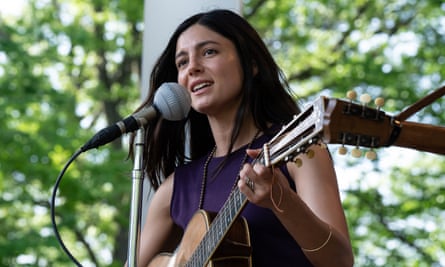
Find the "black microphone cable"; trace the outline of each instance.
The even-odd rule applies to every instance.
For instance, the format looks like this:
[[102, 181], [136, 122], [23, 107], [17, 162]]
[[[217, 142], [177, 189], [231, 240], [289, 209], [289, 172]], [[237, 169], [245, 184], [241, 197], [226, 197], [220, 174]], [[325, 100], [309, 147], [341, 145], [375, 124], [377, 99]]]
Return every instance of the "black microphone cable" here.
[[79, 150], [75, 152], [67, 162], [59, 174], [56, 180], [53, 190], [51, 198], [50, 209], [51, 207], [51, 218], [53, 229], [53, 230], [58, 241], [63, 250], [68, 256], [77, 266], [82, 267], [82, 266], [71, 253], [65, 245], [60, 235], [57, 225], [55, 215], [55, 205], [57, 194], [58, 188], [63, 176], [68, 168], [71, 164], [82, 152], [83, 151], [79, 149]]
[[191, 107], [191, 100], [189, 95], [185, 88], [176, 83], [163, 83], [155, 95], [153, 107], [148, 107], [136, 113], [119, 123], [124, 126], [125, 130], [122, 130], [117, 124], [103, 129], [98, 133], [83, 146], [75, 152], [67, 162], [57, 177], [52, 193], [50, 206], [51, 212], [51, 219], [54, 233], [63, 250], [68, 256], [77, 266], [82, 267], [78, 260], [73, 256], [64, 243], [60, 235], [57, 225], [55, 211], [57, 192], [63, 176], [70, 165], [80, 154], [90, 149], [95, 148], [108, 143], [119, 137], [125, 132], [132, 132], [143, 126], [138, 123], [138, 120], [142, 121], [142, 124], [146, 124], [151, 116], [156, 116], [158, 112], [165, 119], [173, 121], [185, 119]]

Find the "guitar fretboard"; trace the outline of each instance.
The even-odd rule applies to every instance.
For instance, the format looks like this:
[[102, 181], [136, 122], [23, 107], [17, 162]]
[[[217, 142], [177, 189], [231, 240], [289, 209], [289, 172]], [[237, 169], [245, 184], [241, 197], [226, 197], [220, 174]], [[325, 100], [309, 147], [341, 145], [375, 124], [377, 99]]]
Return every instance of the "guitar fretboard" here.
[[196, 249], [185, 266], [190, 267], [205, 266], [228, 231], [247, 203], [247, 199], [245, 195], [241, 193], [238, 187], [235, 187], [232, 191], [229, 197], [224, 204], [221, 210], [210, 225], [209, 229], [206, 233]]

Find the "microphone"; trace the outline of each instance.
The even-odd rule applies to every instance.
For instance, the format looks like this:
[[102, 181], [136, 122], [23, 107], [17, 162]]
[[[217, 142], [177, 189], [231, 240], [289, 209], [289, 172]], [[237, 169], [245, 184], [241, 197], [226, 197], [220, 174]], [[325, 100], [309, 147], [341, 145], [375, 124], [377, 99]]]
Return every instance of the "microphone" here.
[[177, 83], [163, 83], [159, 88], [155, 94], [153, 104], [145, 106], [140, 110], [134, 113], [128, 117], [116, 123], [101, 130], [92, 137], [80, 150], [82, 152], [92, 149], [111, 142], [125, 133], [132, 132], [147, 124], [150, 120], [155, 119], [159, 115], [168, 120], [175, 121], [184, 119], [187, 115], [191, 106], [191, 99], [186, 89]]

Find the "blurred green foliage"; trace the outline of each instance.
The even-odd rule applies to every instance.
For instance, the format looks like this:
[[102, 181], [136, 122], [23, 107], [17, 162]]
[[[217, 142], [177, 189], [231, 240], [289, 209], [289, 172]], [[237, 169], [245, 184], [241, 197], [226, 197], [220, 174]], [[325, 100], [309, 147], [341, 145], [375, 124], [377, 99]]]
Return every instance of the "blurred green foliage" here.
[[[130, 113], [138, 105], [143, 22], [143, 1], [78, 1], [74, 0], [44, 1], [29, 0], [20, 16], [13, 17], [0, 13], [0, 159], [0, 266], [73, 266], [57, 242], [51, 227], [49, 202], [57, 175], [71, 155], [96, 131]], [[396, 114], [443, 84], [445, 75], [445, 4], [435, 0], [415, 1], [406, 0], [388, 1], [339, 0], [333, 1], [243, 0], [243, 14], [258, 30], [289, 79], [296, 95], [303, 104], [320, 95], [343, 98], [350, 89], [386, 98], [385, 112]], [[356, 266], [445, 266], [445, 231], [441, 228], [445, 215], [445, 165], [443, 156], [405, 149], [388, 148], [378, 151], [379, 160], [371, 161], [333, 155], [339, 172], [339, 182], [356, 258]], [[122, 266], [126, 254], [132, 161], [127, 159], [127, 146], [123, 140], [79, 156], [66, 173], [58, 191], [56, 212], [58, 225], [65, 243], [74, 256], [87, 266]], [[437, 125], [445, 125], [444, 99], [442, 98], [413, 116], [412, 120]]]

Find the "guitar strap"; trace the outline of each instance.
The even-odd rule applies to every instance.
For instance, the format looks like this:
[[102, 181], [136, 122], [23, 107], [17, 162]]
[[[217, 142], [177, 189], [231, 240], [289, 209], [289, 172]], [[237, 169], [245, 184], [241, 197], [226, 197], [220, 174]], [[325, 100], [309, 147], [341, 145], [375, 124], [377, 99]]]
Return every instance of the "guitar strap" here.
[[445, 94], [445, 86], [442, 86], [434, 91], [430, 94], [417, 101], [417, 102], [407, 108], [396, 116], [394, 118], [399, 121], [403, 121], [410, 117], [413, 114], [417, 112], [424, 107], [430, 104]]
[[424, 107], [430, 104], [445, 94], [445, 86], [442, 86], [434, 91], [430, 94], [424, 97], [413, 104], [401, 112], [397, 115], [393, 117], [391, 123], [393, 127], [389, 138], [386, 146], [391, 146], [397, 139], [402, 129], [402, 125], [401, 121], [404, 121], [412, 115], [417, 112]]

